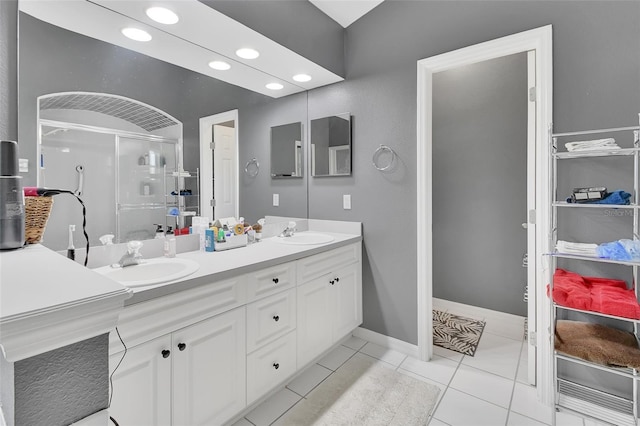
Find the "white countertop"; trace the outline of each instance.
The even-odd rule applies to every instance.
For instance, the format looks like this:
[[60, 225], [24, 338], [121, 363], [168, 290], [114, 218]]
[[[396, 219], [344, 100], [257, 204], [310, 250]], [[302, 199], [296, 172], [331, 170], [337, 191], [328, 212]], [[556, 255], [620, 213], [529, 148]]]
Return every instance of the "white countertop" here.
[[190, 259], [199, 263], [200, 268], [192, 274], [176, 281], [143, 287], [133, 288], [134, 294], [132, 298], [126, 301], [126, 305], [137, 303], [189, 289], [240, 274], [254, 271], [279, 264], [288, 262], [336, 248], [362, 241], [361, 235], [330, 232], [321, 232], [331, 236], [335, 239], [329, 243], [308, 245], [292, 245], [274, 242], [270, 237], [261, 241], [247, 246], [218, 252], [209, 252], [195, 251], [178, 254], [178, 258]]
[[7, 359], [12, 362], [107, 332], [112, 319], [117, 320], [117, 315], [125, 300], [131, 296], [130, 290], [36, 243], [17, 250], [0, 252], [0, 344]]

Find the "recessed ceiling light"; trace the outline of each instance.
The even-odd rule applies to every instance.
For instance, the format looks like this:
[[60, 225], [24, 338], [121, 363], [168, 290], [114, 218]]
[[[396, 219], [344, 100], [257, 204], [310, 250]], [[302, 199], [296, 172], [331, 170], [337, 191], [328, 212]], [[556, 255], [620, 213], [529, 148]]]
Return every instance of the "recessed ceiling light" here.
[[312, 78], [312, 77], [306, 74], [297, 74], [292, 77], [294, 81], [301, 82], [307, 82], [311, 80]]
[[265, 87], [271, 90], [279, 90], [283, 89], [284, 86], [282, 84], [278, 83], [270, 83], [265, 86]]
[[247, 48], [241, 48], [236, 51], [236, 55], [244, 59], [254, 59], [258, 57], [259, 57], [259, 52], [253, 49]]
[[151, 41], [152, 37], [149, 33], [143, 30], [136, 28], [128, 27], [121, 30], [122, 34], [131, 39], [137, 41], [145, 42], [146, 41]]
[[178, 15], [172, 11], [163, 7], [151, 7], [146, 10], [147, 16], [151, 19], [159, 23], [169, 25], [177, 23], [179, 19]]
[[222, 61], [213, 61], [209, 62], [209, 67], [216, 70], [220, 70], [222, 71], [227, 70], [231, 68], [231, 66], [229, 63]]

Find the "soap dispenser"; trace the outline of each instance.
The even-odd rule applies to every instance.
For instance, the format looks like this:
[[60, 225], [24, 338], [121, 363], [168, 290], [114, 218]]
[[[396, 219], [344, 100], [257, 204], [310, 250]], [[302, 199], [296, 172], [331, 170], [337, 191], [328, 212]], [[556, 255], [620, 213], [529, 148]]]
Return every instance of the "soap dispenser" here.
[[155, 238], [157, 239], [161, 239], [165, 238], [165, 235], [161, 224], [154, 224], [156, 227], [155, 234]]
[[173, 231], [171, 226], [168, 227], [163, 247], [164, 256], [170, 258], [174, 258], [176, 255], [176, 239]]

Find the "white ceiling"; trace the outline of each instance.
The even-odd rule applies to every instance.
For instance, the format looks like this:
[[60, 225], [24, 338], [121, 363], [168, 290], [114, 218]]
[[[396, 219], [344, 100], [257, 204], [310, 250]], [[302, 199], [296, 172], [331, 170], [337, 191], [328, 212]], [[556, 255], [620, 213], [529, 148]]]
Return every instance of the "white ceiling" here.
[[[256, 92], [276, 98], [342, 81], [341, 77], [251, 29], [196, 0], [19, 0], [20, 10], [37, 18], [68, 30], [129, 49]], [[147, 17], [145, 11], [150, 5], [167, 7], [180, 15], [180, 21], [174, 25], [158, 24]], [[137, 42], [124, 37], [119, 30], [128, 26], [144, 29], [154, 37], [150, 42]], [[260, 51], [260, 57], [253, 60], [241, 59], [234, 54], [241, 47], [251, 47]], [[231, 64], [232, 68], [227, 71], [217, 71], [210, 68], [207, 63], [214, 60], [222, 60]], [[292, 76], [301, 72], [313, 76], [311, 81], [303, 83], [293, 81]], [[284, 86], [283, 90], [273, 91], [265, 88], [266, 83], [277, 82]]]
[[384, 0], [308, 0], [326, 14], [345, 28], [347, 27], [364, 15], [380, 4]]

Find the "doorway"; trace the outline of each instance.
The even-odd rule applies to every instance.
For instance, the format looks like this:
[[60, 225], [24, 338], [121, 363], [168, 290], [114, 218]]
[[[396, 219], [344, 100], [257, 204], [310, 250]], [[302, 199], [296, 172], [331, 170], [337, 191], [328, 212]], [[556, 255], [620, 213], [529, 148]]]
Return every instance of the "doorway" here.
[[233, 217], [238, 217], [239, 202], [238, 141], [238, 110], [233, 110], [200, 119], [200, 151], [201, 185], [201, 214], [213, 220], [218, 218]]
[[547, 403], [551, 393], [551, 356], [550, 339], [548, 335], [549, 307], [544, 296], [545, 269], [542, 255], [548, 251], [549, 211], [549, 158], [547, 134], [551, 121], [552, 68], [551, 45], [551, 25], [465, 48], [422, 60], [418, 62], [418, 131], [417, 144], [418, 178], [417, 184], [418, 224], [417, 252], [418, 258], [418, 347], [421, 359], [429, 360], [433, 354], [432, 325], [434, 261], [433, 203], [434, 168], [433, 163], [433, 75], [440, 72], [493, 59], [526, 52], [532, 65], [529, 80], [531, 117], [528, 121], [527, 140], [527, 210], [525, 216], [529, 265], [527, 269], [527, 280], [529, 284], [529, 305], [528, 316], [530, 363], [530, 382], [538, 384], [538, 398]]

